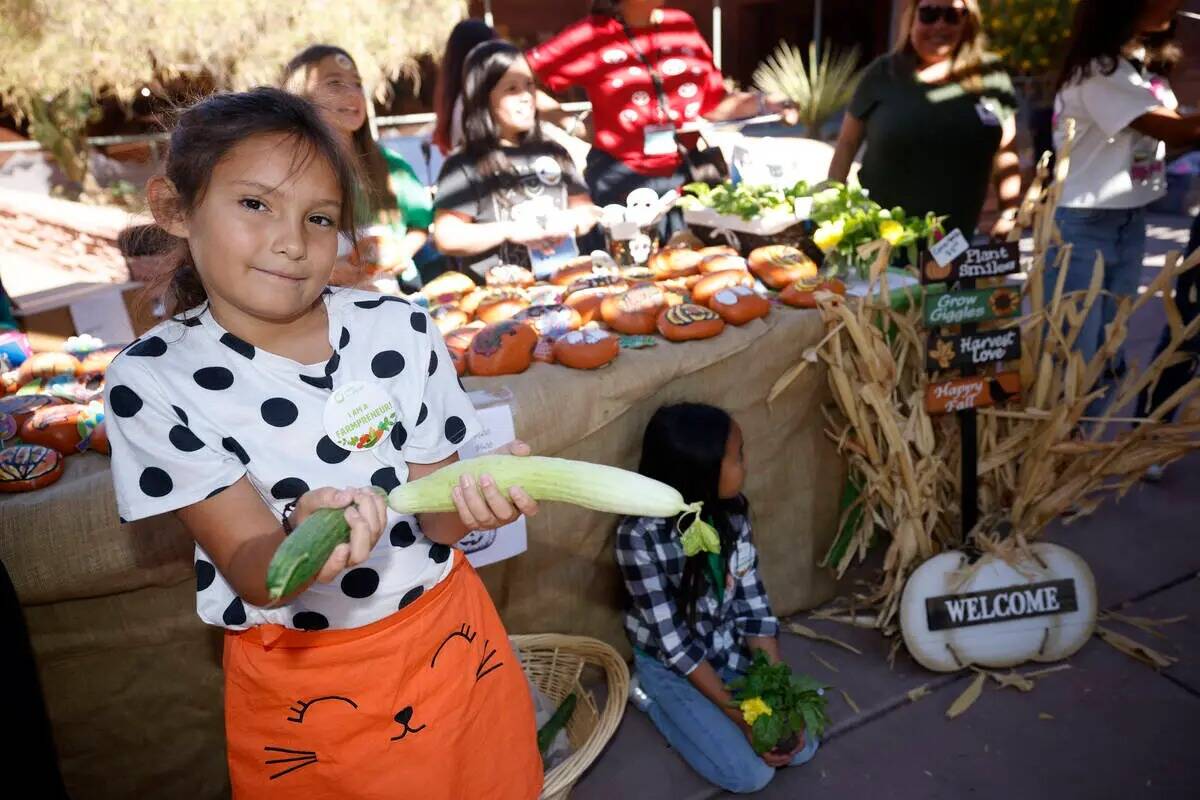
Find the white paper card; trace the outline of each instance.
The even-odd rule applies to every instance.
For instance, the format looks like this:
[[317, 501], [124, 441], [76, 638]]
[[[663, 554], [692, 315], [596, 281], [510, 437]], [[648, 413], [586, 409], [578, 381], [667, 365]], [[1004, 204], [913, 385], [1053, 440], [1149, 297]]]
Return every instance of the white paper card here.
[[940, 267], [944, 267], [966, 252], [969, 248], [969, 244], [960, 229], [956, 228], [930, 248], [931, 255]]
[[127, 309], [120, 289], [114, 288], [106, 291], [98, 291], [70, 304], [69, 309], [77, 334], [89, 334], [102, 340], [107, 344], [124, 344], [132, 341], [135, 337]]
[[[528, 546], [526, 518], [522, 517], [515, 522], [498, 529], [472, 532], [459, 542], [458, 546], [466, 555], [471, 564], [477, 568], [502, 561], [525, 552]], [[506, 403], [480, 406], [480, 397], [472, 396], [482, 428], [480, 434], [464, 445], [460, 452], [461, 458], [470, 458], [489, 453], [515, 439], [515, 425], [511, 406]]]

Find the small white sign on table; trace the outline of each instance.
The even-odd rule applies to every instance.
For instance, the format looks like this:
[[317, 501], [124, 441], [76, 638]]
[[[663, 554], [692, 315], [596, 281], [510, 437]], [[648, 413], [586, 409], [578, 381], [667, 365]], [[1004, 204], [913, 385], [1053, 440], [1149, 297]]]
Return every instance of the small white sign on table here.
[[82, 298], [71, 303], [69, 307], [71, 318], [78, 335], [89, 334], [109, 344], [121, 344], [131, 342], [135, 337], [121, 290], [115, 286], [110, 290], [93, 292]]
[[[489, 453], [515, 439], [515, 423], [510, 402], [512, 394], [500, 395], [484, 392], [471, 392], [469, 396], [476, 408], [482, 427], [481, 433], [462, 447], [459, 455], [465, 459]], [[471, 532], [457, 544], [473, 566], [477, 568], [502, 561], [525, 552], [528, 546], [526, 518], [522, 517], [515, 522], [497, 529]]]

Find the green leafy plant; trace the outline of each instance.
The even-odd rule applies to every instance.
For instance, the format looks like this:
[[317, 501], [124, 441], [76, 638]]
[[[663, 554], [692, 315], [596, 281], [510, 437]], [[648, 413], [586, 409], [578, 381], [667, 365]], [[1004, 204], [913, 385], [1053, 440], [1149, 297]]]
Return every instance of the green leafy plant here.
[[804, 733], [821, 737], [830, 721], [826, 709], [825, 686], [809, 676], [795, 674], [786, 663], [771, 663], [762, 651], [756, 651], [752, 665], [745, 676], [733, 682], [729, 687], [734, 697], [735, 703], [752, 729], [752, 746], [758, 754], [766, 753], [795, 736]]
[[87, 126], [100, 118], [100, 111], [90, 90], [83, 88], [68, 88], [49, 99], [38, 96], [31, 97], [28, 109], [29, 134], [48, 151], [59, 165], [68, 182], [65, 194], [72, 199], [77, 199], [81, 193], [96, 193], [99, 188], [90, 172], [89, 151], [86, 140]]
[[782, 41], [774, 52], [755, 70], [753, 77], [755, 87], [766, 94], [784, 96], [794, 103], [808, 136], [816, 136], [822, 124], [850, 101], [861, 77], [858, 48], [836, 51], [827, 43], [820, 53], [815, 41], [809, 44], [807, 63], [800, 49]]
[[904, 248], [911, 264], [917, 263], [918, 249], [934, 242], [942, 230], [942, 218], [933, 213], [911, 216], [901, 207], [886, 209], [869, 197], [869, 192], [859, 186], [830, 181], [824, 184], [812, 195], [813, 203], [810, 218], [818, 226], [812, 236], [813, 242], [834, 261], [864, 267], [857, 253], [859, 247], [881, 239], [888, 241], [896, 249]]
[[709, 208], [721, 214], [732, 215], [749, 220], [767, 213], [776, 212], [794, 213], [794, 201], [811, 193], [807, 182], [802, 181], [787, 190], [764, 185], [759, 186], [742, 183], [736, 185], [728, 181], [714, 188], [703, 182], [689, 184], [684, 187], [684, 197], [680, 203], [686, 208]]

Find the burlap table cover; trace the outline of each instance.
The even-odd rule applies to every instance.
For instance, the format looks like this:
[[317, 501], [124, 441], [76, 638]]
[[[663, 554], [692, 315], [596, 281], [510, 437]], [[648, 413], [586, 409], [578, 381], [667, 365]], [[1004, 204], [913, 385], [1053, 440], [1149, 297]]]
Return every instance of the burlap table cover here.
[[[71, 458], [60, 483], [31, 494], [0, 496], [0, 552], [25, 607], [66, 778], [74, 799], [144, 797], [220, 797], [225, 791], [218, 631], [205, 627], [194, 614], [192, 545], [171, 516], [120, 526], [105, 458], [88, 454]], [[510, 391], [518, 434], [539, 453], [635, 468], [644, 424], [659, 405], [686, 399], [727, 407], [743, 427], [749, 468], [746, 492], [751, 499], [764, 579], [779, 614], [818, 604], [833, 594], [833, 579], [816, 565], [835, 531], [844, 466], [823, 433], [820, 406], [828, 397], [823, 367], [813, 366], [768, 408], [765, 399], [773, 383], [823, 335], [819, 314], [780, 308], [766, 318], [708, 341], [627, 351], [609, 368], [587, 373], [539, 364], [520, 376], [465, 380], [467, 388]], [[622, 590], [612, 553], [615, 518], [564, 505], [549, 505], [529, 524], [529, 553], [481, 571], [511, 633], [560, 632], [598, 637], [629, 653], [621, 628]]]

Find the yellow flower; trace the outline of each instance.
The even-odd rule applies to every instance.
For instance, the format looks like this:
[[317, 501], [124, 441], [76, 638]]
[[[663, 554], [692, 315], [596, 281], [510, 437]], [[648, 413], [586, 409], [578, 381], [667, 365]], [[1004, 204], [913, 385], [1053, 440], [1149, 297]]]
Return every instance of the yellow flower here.
[[905, 227], [895, 220], [883, 220], [880, 224], [880, 236], [894, 246], [903, 235]]
[[841, 241], [844, 235], [844, 221], [840, 220], [834, 222], [827, 222], [822, 224], [814, 233], [812, 238], [814, 243], [824, 252], [828, 252], [837, 246]]
[[759, 697], [754, 697], [740, 703], [740, 708], [747, 723], [753, 725], [756, 720], [762, 715], [771, 716], [773, 713], [772, 709]]

